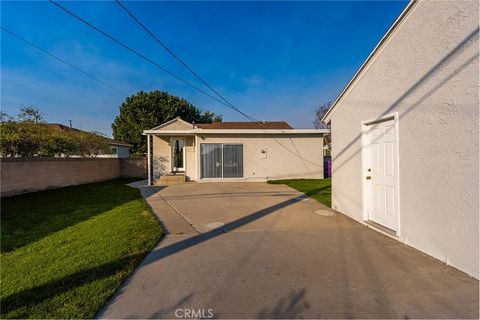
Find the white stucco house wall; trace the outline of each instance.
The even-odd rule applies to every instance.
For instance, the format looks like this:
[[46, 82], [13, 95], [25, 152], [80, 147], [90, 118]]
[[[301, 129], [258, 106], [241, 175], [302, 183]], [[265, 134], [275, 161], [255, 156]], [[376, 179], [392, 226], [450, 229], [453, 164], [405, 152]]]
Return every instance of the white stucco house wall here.
[[323, 136], [330, 131], [326, 129], [294, 129], [285, 122], [264, 122], [260, 123], [246, 122], [216, 122], [209, 124], [192, 124], [177, 118], [142, 133], [147, 136], [148, 153], [149, 184], [160, 182], [170, 176], [178, 176], [183, 177], [188, 181], [265, 181], [271, 179], [304, 178], [323, 178]]
[[332, 207], [359, 222], [364, 223], [477, 278], [479, 272], [479, 1], [433, 1], [421, 0], [410, 2], [324, 116], [323, 121], [331, 124], [333, 169], [332, 176]]

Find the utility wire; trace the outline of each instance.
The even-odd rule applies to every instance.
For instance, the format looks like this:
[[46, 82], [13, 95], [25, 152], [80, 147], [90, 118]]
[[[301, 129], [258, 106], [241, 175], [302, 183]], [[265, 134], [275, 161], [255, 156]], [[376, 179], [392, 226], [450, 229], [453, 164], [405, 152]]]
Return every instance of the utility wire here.
[[118, 5], [146, 32], [161, 46], [172, 56], [201, 82], [207, 87], [234, 110], [241, 114], [248, 119], [255, 122], [261, 122], [254, 118], [243, 112], [235, 106], [216, 90], [206, 81], [201, 77], [190, 67], [170, 49], [167, 45], [157, 38], [153, 32], [152, 32], [119, 0], [115, 0]]
[[207, 96], [224, 105], [230, 108], [232, 108], [230, 105], [208, 93], [202, 89], [188, 81], [168, 70], [149, 58], [134, 49], [133, 49], [120, 41], [89, 22], [79, 16], [73, 12], [61, 5], [57, 2], [53, 0], [49, 0], [50, 2], [69, 14], [78, 20], [85, 24], [99, 33], [105, 36], [114, 42], [138, 56], [171, 76], [180, 81], [200, 92]]
[[91, 74], [85, 71], [65, 60], [51, 53], [32, 42], [28, 40], [8, 29], [3, 26], [1, 26], [1, 30], [8, 33], [13, 36], [19, 39], [40, 51], [45, 54], [65, 64], [83, 74], [93, 79], [115, 91], [124, 95], [128, 96], [128, 94], [120, 90]]
[[[266, 133], [265, 129], [261, 128], [261, 122], [253, 117], [245, 113], [235, 106], [232, 103], [216, 90], [205, 80], [200, 76], [189, 66], [179, 57], [164, 43], [151, 31], [119, 0], [114, 0], [130, 17], [162, 47], [183, 66], [216, 95], [225, 102], [223, 104], [238, 112], [249, 120], [258, 124], [261, 129]], [[302, 161], [310, 163], [317, 166], [319, 165], [308, 160], [303, 158], [299, 153], [296, 147], [295, 148], [297, 152], [291, 150], [278, 141], [274, 136], [273, 138], [276, 142], [285, 149], [301, 159]]]
[[[128, 50], [171, 76], [218, 102], [227, 107], [241, 114], [252, 122], [258, 123], [261, 127], [261, 122], [254, 118], [243, 112], [232, 104], [203, 80], [202, 83], [207, 84], [207, 87], [220, 97], [220, 99], [208, 93], [202, 89], [168, 70], [144, 55], [128, 46], [92, 24], [53, 0], [48, 0], [53, 4], [99, 33], [105, 36], [114, 42]], [[281, 143], [275, 138], [273, 138], [280, 146], [301, 159], [316, 166], [322, 166], [301, 157], [301, 155], [297, 154]], [[141, 26], [148, 30], [142, 23]], [[200, 78], [195, 72], [196, 77]], [[129, 15], [134, 16], [130, 12]], [[192, 72], [192, 68], [188, 68]], [[264, 128], [261, 129], [266, 132]], [[139, 22], [136, 18], [135, 20]]]

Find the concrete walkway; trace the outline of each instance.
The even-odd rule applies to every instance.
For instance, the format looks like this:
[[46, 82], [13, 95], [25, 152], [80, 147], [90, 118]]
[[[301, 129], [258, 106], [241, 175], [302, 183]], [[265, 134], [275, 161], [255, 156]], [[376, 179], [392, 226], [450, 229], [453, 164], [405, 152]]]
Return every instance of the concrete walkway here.
[[196, 317], [235, 318], [478, 318], [478, 281], [432, 258], [332, 211], [317, 202], [286, 186], [260, 183], [193, 183], [162, 188], [158, 187], [142, 188], [142, 193], [170, 232], [146, 258], [130, 278], [126, 281], [98, 315], [102, 318], [174, 318], [195, 312]]

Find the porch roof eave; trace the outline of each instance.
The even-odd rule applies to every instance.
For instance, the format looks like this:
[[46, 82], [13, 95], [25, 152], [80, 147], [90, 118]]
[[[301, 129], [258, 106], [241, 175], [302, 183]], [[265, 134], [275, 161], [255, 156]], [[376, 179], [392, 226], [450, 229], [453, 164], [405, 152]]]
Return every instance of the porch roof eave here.
[[196, 135], [196, 133], [191, 131], [192, 130], [144, 130], [142, 134], [143, 135], [148, 135], [167, 136], [173, 136], [171, 135], [180, 136], [192, 136]]
[[168, 136], [175, 135], [182, 136], [189, 135], [194, 136], [194, 135], [217, 134], [263, 134], [286, 135], [300, 135], [305, 134], [309, 135], [314, 134], [322, 135], [330, 133], [330, 129], [252, 129], [239, 129], [235, 130], [229, 129], [190, 129], [186, 130], [144, 130], [142, 135], [159, 135]]

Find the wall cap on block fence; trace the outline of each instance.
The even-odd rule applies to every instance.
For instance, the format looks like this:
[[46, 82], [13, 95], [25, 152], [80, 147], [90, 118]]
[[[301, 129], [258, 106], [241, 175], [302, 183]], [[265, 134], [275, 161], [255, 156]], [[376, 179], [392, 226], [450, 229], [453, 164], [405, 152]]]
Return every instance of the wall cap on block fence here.
[[0, 160], [2, 162], [33, 162], [56, 161], [115, 161], [120, 159], [118, 158], [103, 158], [87, 157], [83, 158], [79, 157], [62, 157], [64, 158], [58, 157], [33, 157], [29, 158], [19, 157], [1, 157]]

